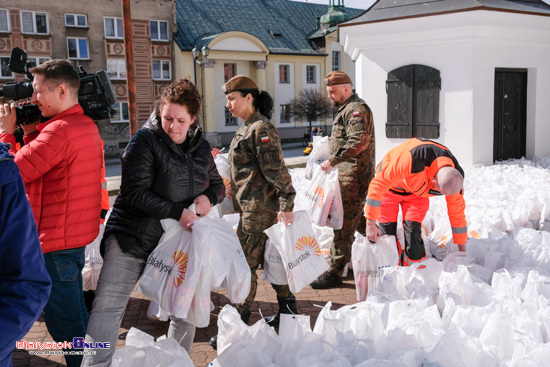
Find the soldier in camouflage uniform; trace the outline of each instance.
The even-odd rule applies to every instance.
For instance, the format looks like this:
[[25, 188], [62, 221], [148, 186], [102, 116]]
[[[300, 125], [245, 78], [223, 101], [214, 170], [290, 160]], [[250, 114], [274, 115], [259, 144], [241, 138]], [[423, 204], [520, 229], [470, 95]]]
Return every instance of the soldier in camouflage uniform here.
[[[287, 226], [294, 222], [293, 206], [296, 193], [289, 173], [284, 162], [278, 131], [269, 121], [273, 108], [273, 101], [267, 92], [259, 90], [256, 84], [248, 77], [240, 75], [232, 78], [222, 87], [227, 99], [227, 107], [233, 116], [243, 118], [244, 124], [236, 132], [229, 149], [229, 162], [231, 166], [231, 184], [234, 206], [241, 213], [237, 233], [252, 274], [250, 293], [245, 302], [236, 306], [244, 322], [248, 323], [251, 306], [256, 294], [257, 284], [256, 270], [264, 260], [264, 253], [267, 236], [263, 231], [279, 221], [283, 221]], [[271, 285], [276, 292], [279, 305], [279, 313], [266, 319], [271, 326], [278, 327], [280, 313], [297, 313], [296, 300], [288, 285]], [[213, 346], [217, 341], [215, 337], [209, 341]]]
[[339, 172], [339, 181], [344, 211], [344, 217], [342, 229], [334, 231], [334, 240], [330, 251], [331, 267], [310, 285], [316, 289], [325, 289], [339, 286], [345, 266], [351, 259], [351, 249], [356, 229], [364, 234], [365, 224], [365, 219], [362, 214], [369, 184], [375, 174], [375, 146], [374, 127], [372, 113], [367, 104], [353, 92], [351, 81], [348, 75], [340, 71], [332, 71], [325, 79], [328, 95], [339, 108], [333, 124], [330, 142], [329, 158], [321, 164], [323, 170], [327, 171], [336, 166]]

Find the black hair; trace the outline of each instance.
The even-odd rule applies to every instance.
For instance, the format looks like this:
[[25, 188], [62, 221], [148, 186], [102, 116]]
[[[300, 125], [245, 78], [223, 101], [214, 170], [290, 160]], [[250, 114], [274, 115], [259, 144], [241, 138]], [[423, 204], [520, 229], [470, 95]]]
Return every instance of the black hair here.
[[271, 119], [274, 108], [273, 98], [265, 91], [260, 91], [257, 89], [243, 89], [239, 91], [244, 98], [247, 94], [251, 94], [253, 98], [253, 104], [254, 108], [260, 112], [264, 116], [268, 119]]

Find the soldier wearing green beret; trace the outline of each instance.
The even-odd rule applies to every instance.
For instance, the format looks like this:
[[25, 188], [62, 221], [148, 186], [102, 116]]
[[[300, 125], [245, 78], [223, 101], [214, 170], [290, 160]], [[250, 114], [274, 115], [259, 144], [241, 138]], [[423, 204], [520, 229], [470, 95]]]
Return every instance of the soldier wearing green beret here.
[[334, 230], [334, 240], [330, 251], [331, 265], [328, 271], [320, 275], [311, 285], [314, 289], [323, 289], [336, 287], [342, 284], [342, 276], [345, 266], [351, 260], [351, 247], [354, 240], [355, 231], [358, 230], [364, 234], [365, 219], [362, 213], [367, 194], [368, 186], [375, 174], [375, 146], [374, 127], [372, 113], [367, 104], [353, 92], [351, 80], [348, 75], [340, 71], [332, 71], [325, 79], [328, 96], [338, 108], [333, 124], [330, 142], [329, 158], [320, 165], [326, 172], [334, 167], [338, 168], [339, 180], [344, 212], [343, 227], [339, 230]]
[[[244, 303], [237, 305], [242, 320], [247, 324], [250, 316], [250, 308], [256, 295], [257, 283], [256, 269], [264, 260], [264, 253], [267, 236], [263, 231], [279, 221], [283, 221], [287, 226], [294, 222], [293, 206], [296, 193], [292, 185], [291, 177], [285, 165], [278, 130], [269, 122], [273, 109], [273, 100], [267, 92], [261, 91], [253, 80], [243, 75], [239, 75], [234, 77], [221, 87], [226, 96], [227, 102], [226, 106], [234, 117], [239, 117], [245, 122], [236, 132], [229, 149], [229, 162], [231, 166], [231, 182], [234, 206], [241, 213], [237, 231], [238, 236], [252, 273], [250, 293]], [[274, 316], [265, 318], [271, 326], [278, 327], [280, 313], [297, 313], [296, 300], [288, 285], [271, 285], [276, 292], [280, 311]], [[209, 343], [215, 347], [218, 338], [213, 337]]]

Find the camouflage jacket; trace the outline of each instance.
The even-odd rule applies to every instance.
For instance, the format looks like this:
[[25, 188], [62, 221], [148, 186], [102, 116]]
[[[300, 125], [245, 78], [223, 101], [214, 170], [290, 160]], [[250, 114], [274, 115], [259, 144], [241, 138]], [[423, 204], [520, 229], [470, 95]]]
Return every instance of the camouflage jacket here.
[[340, 181], [346, 181], [365, 180], [368, 185], [374, 175], [375, 169], [375, 148], [374, 125], [371, 110], [363, 100], [354, 94], [339, 108], [333, 124], [330, 142], [330, 152], [329, 161], [332, 166], [338, 167]]
[[292, 211], [296, 192], [292, 185], [291, 177], [285, 165], [278, 132], [276, 128], [259, 112], [255, 112], [236, 132], [229, 149], [229, 160], [231, 167], [231, 185], [235, 207], [242, 212], [259, 213], [266, 210], [271, 211]]

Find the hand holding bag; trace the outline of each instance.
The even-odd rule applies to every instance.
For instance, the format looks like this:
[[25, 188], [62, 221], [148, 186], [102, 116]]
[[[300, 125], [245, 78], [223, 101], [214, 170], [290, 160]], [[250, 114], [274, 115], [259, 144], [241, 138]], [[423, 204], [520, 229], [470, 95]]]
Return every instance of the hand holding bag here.
[[290, 290], [294, 293], [298, 293], [303, 287], [308, 285], [320, 275], [327, 270], [329, 266], [323, 257], [307, 214], [305, 211], [298, 211], [294, 213], [294, 223], [287, 227], [281, 221], [264, 231], [281, 255], [282, 260], [284, 265]]

